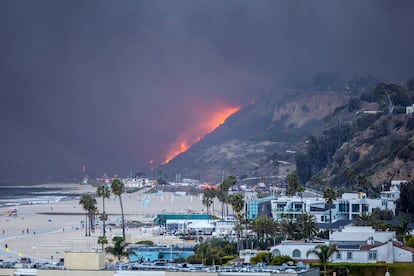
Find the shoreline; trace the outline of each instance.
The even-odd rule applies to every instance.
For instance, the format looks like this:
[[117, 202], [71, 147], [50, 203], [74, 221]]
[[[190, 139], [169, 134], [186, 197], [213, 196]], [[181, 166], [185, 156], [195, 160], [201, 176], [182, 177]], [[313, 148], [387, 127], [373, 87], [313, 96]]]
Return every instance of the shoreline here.
[[[17, 205], [17, 216], [0, 215], [0, 259], [7, 260], [13, 260], [22, 257], [26, 257], [43, 262], [47, 261], [52, 262], [63, 258], [64, 251], [101, 251], [102, 246], [97, 243], [98, 236], [102, 235], [102, 222], [90, 236], [85, 236], [85, 228], [81, 226], [85, 220], [85, 212], [79, 204], [79, 199], [71, 198], [71, 199], [41, 204], [25, 205]], [[184, 196], [169, 192], [158, 194], [148, 194], [144, 189], [131, 193], [124, 193], [122, 196], [126, 226], [127, 241], [132, 243], [142, 240], [151, 240], [158, 244], [168, 245], [175, 244], [181, 244], [185, 242], [174, 236], [157, 235], [156, 231], [148, 231], [148, 226], [153, 226], [153, 220], [158, 213], [202, 213], [204, 209], [200, 196], [188, 195]], [[119, 199], [113, 196], [105, 201], [105, 210], [109, 215], [107, 226], [108, 241], [113, 236], [121, 233], [120, 218], [121, 214], [120, 210]], [[96, 192], [96, 186], [81, 184], [72, 184], [65, 187], [73, 187], [80, 196], [84, 192]], [[102, 198], [97, 198], [98, 209], [102, 211]], [[0, 207], [0, 212], [8, 211], [10, 207]], [[45, 184], [49, 187], [56, 184]]]
[[[13, 192], [17, 193], [14, 198], [13, 196], [0, 198], [0, 211], [4, 208], [10, 208], [8, 209], [18, 208], [22, 206], [31, 205], [29, 206], [35, 205], [50, 204], [65, 201], [69, 201], [78, 198], [85, 192], [93, 192], [97, 190], [91, 185], [85, 185], [74, 183], [64, 183], [60, 184], [56, 183], [51, 183], [47, 184], [34, 184], [29, 186], [19, 185], [14, 186], [8, 185], [0, 186], [0, 190], [4, 193]], [[30, 193], [24, 194], [18, 190], [29, 190], [31, 189], [37, 189], [40, 191], [34, 191]]]

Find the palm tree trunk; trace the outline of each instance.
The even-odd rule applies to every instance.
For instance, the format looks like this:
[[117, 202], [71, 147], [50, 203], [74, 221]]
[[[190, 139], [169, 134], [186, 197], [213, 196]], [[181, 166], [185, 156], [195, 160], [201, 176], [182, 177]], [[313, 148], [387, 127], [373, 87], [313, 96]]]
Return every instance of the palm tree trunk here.
[[330, 233], [332, 233], [332, 216], [331, 205], [329, 205], [329, 209], [330, 223]]
[[237, 225], [236, 231], [237, 239], [237, 251], [239, 255], [240, 253], [241, 248], [240, 245], [240, 225], [241, 224]]
[[105, 196], [102, 196], [103, 200], [103, 216], [104, 214], [103, 221], [103, 236], [106, 237], [106, 219], [105, 204]]
[[230, 215], [229, 214], [228, 206], [228, 202], [226, 200], [226, 216]]
[[88, 236], [91, 236], [92, 220], [92, 217], [93, 216], [89, 215], [89, 223], [88, 232]]
[[85, 226], [84, 224], [85, 230], [85, 236], [88, 236], [88, 231], [87, 233], [88, 229], [88, 215], [86, 211], [85, 220]]
[[121, 216], [122, 226], [123, 236], [124, 240], [126, 236], [125, 233], [125, 228], [124, 213], [123, 209], [122, 198], [120, 194], [119, 196], [121, 211]]

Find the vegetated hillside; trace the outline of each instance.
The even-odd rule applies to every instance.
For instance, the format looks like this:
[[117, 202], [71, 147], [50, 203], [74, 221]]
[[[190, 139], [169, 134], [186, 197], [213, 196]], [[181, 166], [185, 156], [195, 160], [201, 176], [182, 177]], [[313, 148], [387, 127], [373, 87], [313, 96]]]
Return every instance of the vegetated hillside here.
[[175, 174], [180, 174], [182, 178], [193, 178], [218, 184], [224, 178], [230, 175], [236, 176], [240, 179], [255, 177], [259, 179], [263, 177], [282, 177], [290, 170], [281, 170], [281, 165], [294, 169], [295, 159], [294, 152], [304, 146], [304, 138], [313, 133], [318, 133], [320, 128], [325, 124], [323, 119], [338, 107], [347, 103], [349, 96], [344, 94], [329, 92], [318, 92], [284, 91], [286, 92], [269, 95], [242, 109], [226, 120], [224, 124], [219, 127], [185, 152], [176, 157], [167, 164], [161, 167], [160, 171], [172, 180]]
[[339, 192], [350, 191], [363, 191], [368, 192], [370, 196], [378, 195], [382, 188], [389, 186], [391, 180], [411, 180], [414, 173], [414, 144], [412, 140], [414, 136], [414, 117], [405, 113], [407, 106], [411, 106], [414, 101], [414, 85], [405, 86], [391, 83], [379, 83], [356, 98], [351, 98], [347, 104], [337, 108], [333, 113], [326, 117], [326, 125], [319, 135], [311, 135], [307, 141], [307, 146], [296, 155], [297, 172], [301, 182], [322, 189], [328, 186], [336, 187]]
[[372, 192], [380, 190], [382, 185], [388, 186], [391, 180], [410, 180], [414, 174], [414, 145], [413, 141], [414, 133], [414, 117], [404, 114], [361, 114], [355, 114], [355, 121], [353, 125], [355, 131], [352, 138], [347, 142], [343, 143], [339, 149], [334, 155], [326, 168], [321, 171], [321, 176], [326, 179], [328, 184], [334, 186], [339, 187], [344, 190], [363, 190]]

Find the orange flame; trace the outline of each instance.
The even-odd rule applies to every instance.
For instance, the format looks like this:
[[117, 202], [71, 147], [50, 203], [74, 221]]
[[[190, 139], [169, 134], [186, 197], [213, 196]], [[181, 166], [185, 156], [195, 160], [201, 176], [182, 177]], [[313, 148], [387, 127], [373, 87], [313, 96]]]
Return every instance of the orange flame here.
[[166, 164], [179, 154], [184, 152], [188, 150], [192, 145], [199, 141], [207, 134], [211, 132], [219, 126], [224, 123], [226, 119], [234, 113], [240, 110], [240, 106], [236, 107], [227, 107], [220, 110], [212, 114], [210, 118], [206, 121], [199, 124], [198, 126], [196, 135], [191, 135], [180, 134], [178, 138], [176, 143], [171, 144], [169, 151], [165, 160], [162, 164]]

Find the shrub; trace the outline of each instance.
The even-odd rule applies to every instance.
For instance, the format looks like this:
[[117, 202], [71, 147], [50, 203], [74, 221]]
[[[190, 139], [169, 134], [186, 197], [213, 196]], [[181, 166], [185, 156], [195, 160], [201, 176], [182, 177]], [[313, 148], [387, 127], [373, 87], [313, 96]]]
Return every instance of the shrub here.
[[281, 264], [286, 263], [290, 261], [295, 261], [290, 258], [291, 257], [284, 255], [280, 255], [282, 256], [277, 256], [273, 257], [271, 261], [271, 265], [283, 265]]
[[271, 260], [271, 253], [269, 252], [260, 252], [255, 255], [257, 256], [255, 256], [250, 259], [250, 263], [253, 264], [261, 263], [265, 263], [269, 264]]
[[410, 247], [414, 248], [414, 236], [409, 236], [411, 237], [407, 238], [407, 244], [406, 245]]
[[137, 244], [144, 245], [153, 246], [154, 244], [154, 242], [150, 240], [142, 240], [144, 241], [139, 241], [135, 243]]

